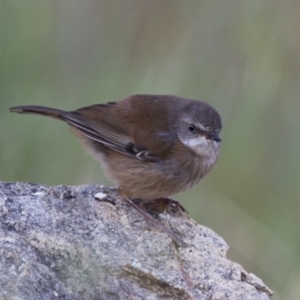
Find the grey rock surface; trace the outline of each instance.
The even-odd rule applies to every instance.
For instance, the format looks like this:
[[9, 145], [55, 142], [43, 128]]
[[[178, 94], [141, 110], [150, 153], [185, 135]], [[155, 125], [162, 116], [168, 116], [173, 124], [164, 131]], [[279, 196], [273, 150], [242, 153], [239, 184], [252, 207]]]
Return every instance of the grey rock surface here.
[[101, 186], [89, 185], [72, 187], [68, 186], [56, 186], [52, 187], [23, 183], [4, 183], [0, 184], [0, 216], [1, 220], [0, 237], [0, 299], [144, 299], [211, 299], [255, 299], [263, 300], [270, 299], [271, 291], [254, 274], [249, 274], [239, 265], [226, 258], [227, 245], [222, 238], [209, 229], [200, 225], [183, 213], [179, 214], [172, 211], [152, 211], [153, 215], [182, 238], [189, 246], [179, 247], [164, 233], [151, 228], [151, 224], [147, 223], [137, 212], [120, 199], [115, 189]]

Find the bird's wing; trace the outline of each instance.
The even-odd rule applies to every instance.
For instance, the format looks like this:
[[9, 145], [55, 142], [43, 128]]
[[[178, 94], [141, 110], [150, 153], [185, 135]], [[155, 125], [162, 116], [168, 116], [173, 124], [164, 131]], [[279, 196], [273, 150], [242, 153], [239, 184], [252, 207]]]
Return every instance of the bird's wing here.
[[130, 157], [134, 157], [140, 160], [144, 161], [153, 162], [158, 160], [158, 157], [152, 153], [147, 147], [138, 145], [135, 144], [130, 136], [118, 126], [113, 126], [113, 124], [107, 124], [107, 122], [101, 118], [93, 119], [93, 114], [88, 117], [85, 115], [75, 111], [64, 115], [65, 121], [78, 130], [85, 136], [90, 139], [105, 145], [107, 147], [117, 152]]

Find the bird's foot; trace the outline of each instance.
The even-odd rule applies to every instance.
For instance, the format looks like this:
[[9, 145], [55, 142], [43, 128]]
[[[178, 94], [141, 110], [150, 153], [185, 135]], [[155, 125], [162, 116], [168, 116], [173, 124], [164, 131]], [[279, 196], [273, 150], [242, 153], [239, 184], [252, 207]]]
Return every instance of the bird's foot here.
[[167, 211], [168, 213], [172, 213], [178, 215], [178, 216], [182, 214], [183, 213], [188, 213], [184, 207], [176, 200], [172, 198], [157, 198], [159, 199], [147, 200], [138, 200], [140, 205], [144, 208], [148, 210], [149, 209], [153, 209], [159, 212], [162, 212]]

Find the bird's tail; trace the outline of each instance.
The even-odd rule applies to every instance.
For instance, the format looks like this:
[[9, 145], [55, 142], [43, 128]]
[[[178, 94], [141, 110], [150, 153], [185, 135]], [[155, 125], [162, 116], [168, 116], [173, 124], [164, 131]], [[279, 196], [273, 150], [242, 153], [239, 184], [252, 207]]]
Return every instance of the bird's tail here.
[[15, 106], [17, 107], [12, 107], [9, 109], [11, 112], [15, 112], [23, 114], [35, 114], [42, 115], [54, 118], [55, 119], [61, 120], [65, 120], [64, 115], [68, 112], [61, 110], [56, 109], [40, 106]]

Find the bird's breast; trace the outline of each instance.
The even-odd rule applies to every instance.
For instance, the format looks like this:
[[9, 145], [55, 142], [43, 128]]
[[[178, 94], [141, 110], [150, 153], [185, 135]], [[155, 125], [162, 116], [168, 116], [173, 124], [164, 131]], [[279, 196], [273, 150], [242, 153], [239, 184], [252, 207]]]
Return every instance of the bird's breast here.
[[185, 190], [191, 187], [199, 182], [201, 178], [202, 178], [210, 171], [217, 160], [219, 152], [217, 147], [212, 147], [210, 152], [206, 155], [198, 155], [191, 151], [191, 152], [187, 153], [185, 159], [181, 159], [178, 164], [177, 170], [174, 170], [175, 175], [177, 172], [180, 179], [182, 188], [181, 191]]

